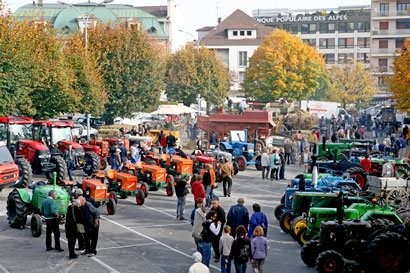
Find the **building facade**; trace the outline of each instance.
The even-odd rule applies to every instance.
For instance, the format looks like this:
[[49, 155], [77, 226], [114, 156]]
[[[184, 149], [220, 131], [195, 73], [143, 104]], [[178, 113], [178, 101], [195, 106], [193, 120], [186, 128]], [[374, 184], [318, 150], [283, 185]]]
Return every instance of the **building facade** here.
[[409, 13], [410, 4], [410, 0], [372, 0], [371, 7], [372, 14], [371, 19], [372, 38], [371, 43], [371, 57], [372, 71], [376, 78], [381, 92], [379, 93], [380, 100], [389, 96], [389, 91], [386, 85], [386, 77], [393, 74], [393, 61], [399, 50], [403, 45], [404, 40], [410, 36], [410, 11]]

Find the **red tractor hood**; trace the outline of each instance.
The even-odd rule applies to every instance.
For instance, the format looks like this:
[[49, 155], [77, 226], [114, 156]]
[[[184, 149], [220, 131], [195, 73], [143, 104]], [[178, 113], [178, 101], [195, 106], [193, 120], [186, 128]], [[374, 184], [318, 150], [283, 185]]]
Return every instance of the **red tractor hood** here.
[[47, 146], [41, 142], [40, 142], [33, 140], [21, 140], [20, 143], [24, 144], [26, 146], [31, 148], [36, 151], [47, 151], [49, 150]]
[[75, 149], [82, 149], [82, 147], [79, 143], [72, 141], [66, 140], [62, 140], [58, 142], [61, 143], [59, 144], [65, 146], [63, 147], [68, 147], [68, 145], [72, 145], [72, 148]]

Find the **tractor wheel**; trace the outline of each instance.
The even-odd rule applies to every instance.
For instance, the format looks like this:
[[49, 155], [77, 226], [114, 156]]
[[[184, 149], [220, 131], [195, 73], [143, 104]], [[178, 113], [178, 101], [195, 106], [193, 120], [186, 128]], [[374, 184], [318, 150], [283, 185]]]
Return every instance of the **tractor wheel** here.
[[290, 233], [292, 220], [295, 218], [290, 212], [287, 212], [283, 213], [279, 220], [280, 224], [280, 228], [281, 228], [283, 232], [288, 233]]
[[99, 169], [102, 170], [106, 170], [108, 166], [108, 163], [106, 158], [104, 158], [100, 160], [100, 162]]
[[291, 224], [291, 226], [290, 233], [292, 237], [296, 242], [297, 238], [298, 237], [296, 237], [298, 233], [301, 229], [306, 227], [307, 225], [305, 217], [301, 216], [297, 216], [299, 217], [294, 218]]
[[255, 166], [258, 171], [261, 171], [262, 169], [261, 161], [261, 157], [259, 154], [255, 159]]
[[343, 273], [344, 269], [344, 261], [342, 255], [337, 252], [332, 250], [327, 250], [329, 251], [322, 252], [318, 257], [316, 261], [316, 265], [315, 267], [318, 273]]
[[42, 219], [40, 215], [38, 214], [33, 214], [31, 218], [31, 222], [30, 224], [32, 236], [36, 238], [40, 237], [42, 232]]
[[19, 193], [15, 188], [14, 190], [12, 190], [8, 196], [7, 201], [7, 211], [8, 221], [11, 227], [16, 228], [22, 228], [26, 225], [29, 208], [27, 204], [23, 201]]
[[378, 219], [374, 219], [370, 221], [373, 230], [375, 231], [387, 228], [395, 224], [394, 223], [394, 222], [388, 219], [382, 218], [376, 218]]
[[14, 185], [18, 188], [24, 188], [28, 186], [31, 183], [32, 179], [32, 169], [30, 164], [28, 160], [24, 158], [16, 158], [15, 160], [15, 164], [18, 166], [19, 170], [19, 178], [16, 184]]
[[[61, 156], [53, 156], [51, 159], [51, 164], [52, 162], [55, 166], [54, 172], [56, 172], [57, 176], [56, 178], [58, 182], [66, 179], [67, 175], [68, 175], [67, 166], [64, 160]], [[52, 172], [50, 173], [48, 173], [47, 176], [48, 179], [52, 179]]]
[[286, 194], [283, 194], [280, 200], [280, 204], [284, 205], [285, 203]]
[[232, 164], [233, 164], [234, 175], [237, 175], [239, 171], [239, 167], [238, 163], [234, 161]]
[[109, 199], [106, 206], [107, 207], [107, 211], [108, 215], [114, 215], [116, 212], [116, 208], [117, 204], [114, 198], [109, 198]]
[[304, 262], [306, 266], [310, 267], [314, 267], [318, 256], [321, 251], [318, 241], [314, 240], [307, 242], [307, 244], [302, 247], [301, 250], [300, 255], [303, 262]]
[[367, 250], [367, 256], [369, 260], [369, 272], [380, 273], [378, 272], [403, 273], [408, 272], [410, 268], [410, 262], [408, 258], [410, 255], [409, 243], [407, 239], [403, 236], [397, 233], [391, 232], [381, 234], [374, 239], [370, 244]]
[[145, 195], [140, 189], [136, 195], [136, 201], [137, 205], [143, 205], [145, 201]]
[[403, 166], [399, 166], [397, 169], [397, 174], [398, 178], [401, 178], [407, 180], [408, 176], [409, 178], [409, 173], [408, 168], [407, 168]]
[[308, 243], [311, 239], [312, 238], [310, 234], [309, 236], [307, 233], [307, 227], [304, 227], [300, 229], [296, 235], [296, 240], [301, 247], [302, 247]]
[[238, 156], [236, 159], [237, 164], [238, 162], [239, 171], [245, 171], [247, 165], [247, 161], [245, 157], [241, 155], [242, 156]]
[[362, 271], [362, 269], [360, 265], [355, 263], [350, 262], [345, 264], [345, 273], [361, 273]]
[[84, 156], [84, 164], [83, 171], [89, 176], [90, 176], [96, 172], [100, 167], [100, 161], [98, 155], [94, 152], [86, 152]]
[[166, 178], [166, 184], [167, 182], [166, 189], [166, 195], [169, 196], [173, 196], [174, 194], [175, 189], [174, 186], [174, 178], [173, 176], [168, 174]]
[[144, 193], [146, 198], [148, 196], [149, 192], [149, 188], [148, 184], [144, 182], [140, 182], [140, 191], [141, 189]]
[[274, 214], [275, 218], [279, 221], [281, 217], [285, 210], [285, 205], [283, 204], [278, 205], [275, 209], [274, 212]]
[[350, 177], [354, 179], [361, 188], [362, 190], [366, 190], [367, 184], [367, 175], [364, 169], [360, 167], [351, 167], [346, 170], [347, 173], [349, 173]]
[[109, 199], [113, 198], [112, 199], [115, 201], [116, 205], [118, 202], [118, 198], [116, 192], [112, 191], [109, 193]]

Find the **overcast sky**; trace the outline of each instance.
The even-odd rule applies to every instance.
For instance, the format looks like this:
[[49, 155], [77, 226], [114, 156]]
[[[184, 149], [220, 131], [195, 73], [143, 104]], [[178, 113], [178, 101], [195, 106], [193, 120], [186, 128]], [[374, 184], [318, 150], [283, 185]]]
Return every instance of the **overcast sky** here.
[[[287, 8], [292, 9], [310, 9], [333, 8], [341, 6], [362, 5], [370, 5], [371, 0], [173, 0], [179, 8], [185, 22], [186, 26], [184, 30], [191, 33], [196, 36], [195, 30], [204, 26], [212, 26], [216, 24], [218, 16], [223, 19], [235, 10], [240, 9], [252, 16], [252, 9], [259, 9]], [[113, 0], [119, 4], [130, 4], [135, 6], [150, 5], [166, 5], [168, 0]], [[32, 3], [32, 0], [5, 0], [8, 5], [13, 11], [22, 5]], [[86, 0], [66, 0], [67, 3], [78, 3], [88, 1]], [[57, 1], [43, 0], [46, 3], [54, 3]], [[97, 3], [100, 1], [92, 0]]]

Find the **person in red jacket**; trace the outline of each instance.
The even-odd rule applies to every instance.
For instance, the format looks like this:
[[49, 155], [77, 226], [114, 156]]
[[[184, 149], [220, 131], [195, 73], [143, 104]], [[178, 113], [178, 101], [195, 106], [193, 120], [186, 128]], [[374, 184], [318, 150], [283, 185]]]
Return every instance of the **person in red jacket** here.
[[365, 155], [365, 158], [360, 161], [360, 164], [363, 169], [367, 172], [370, 173], [372, 164], [369, 158], [369, 155]]
[[204, 184], [203, 186], [202, 180], [200, 175], [194, 175], [191, 182], [191, 191], [194, 196], [195, 204], [195, 208], [197, 205], [197, 200], [204, 200], [206, 196], [205, 191]]

